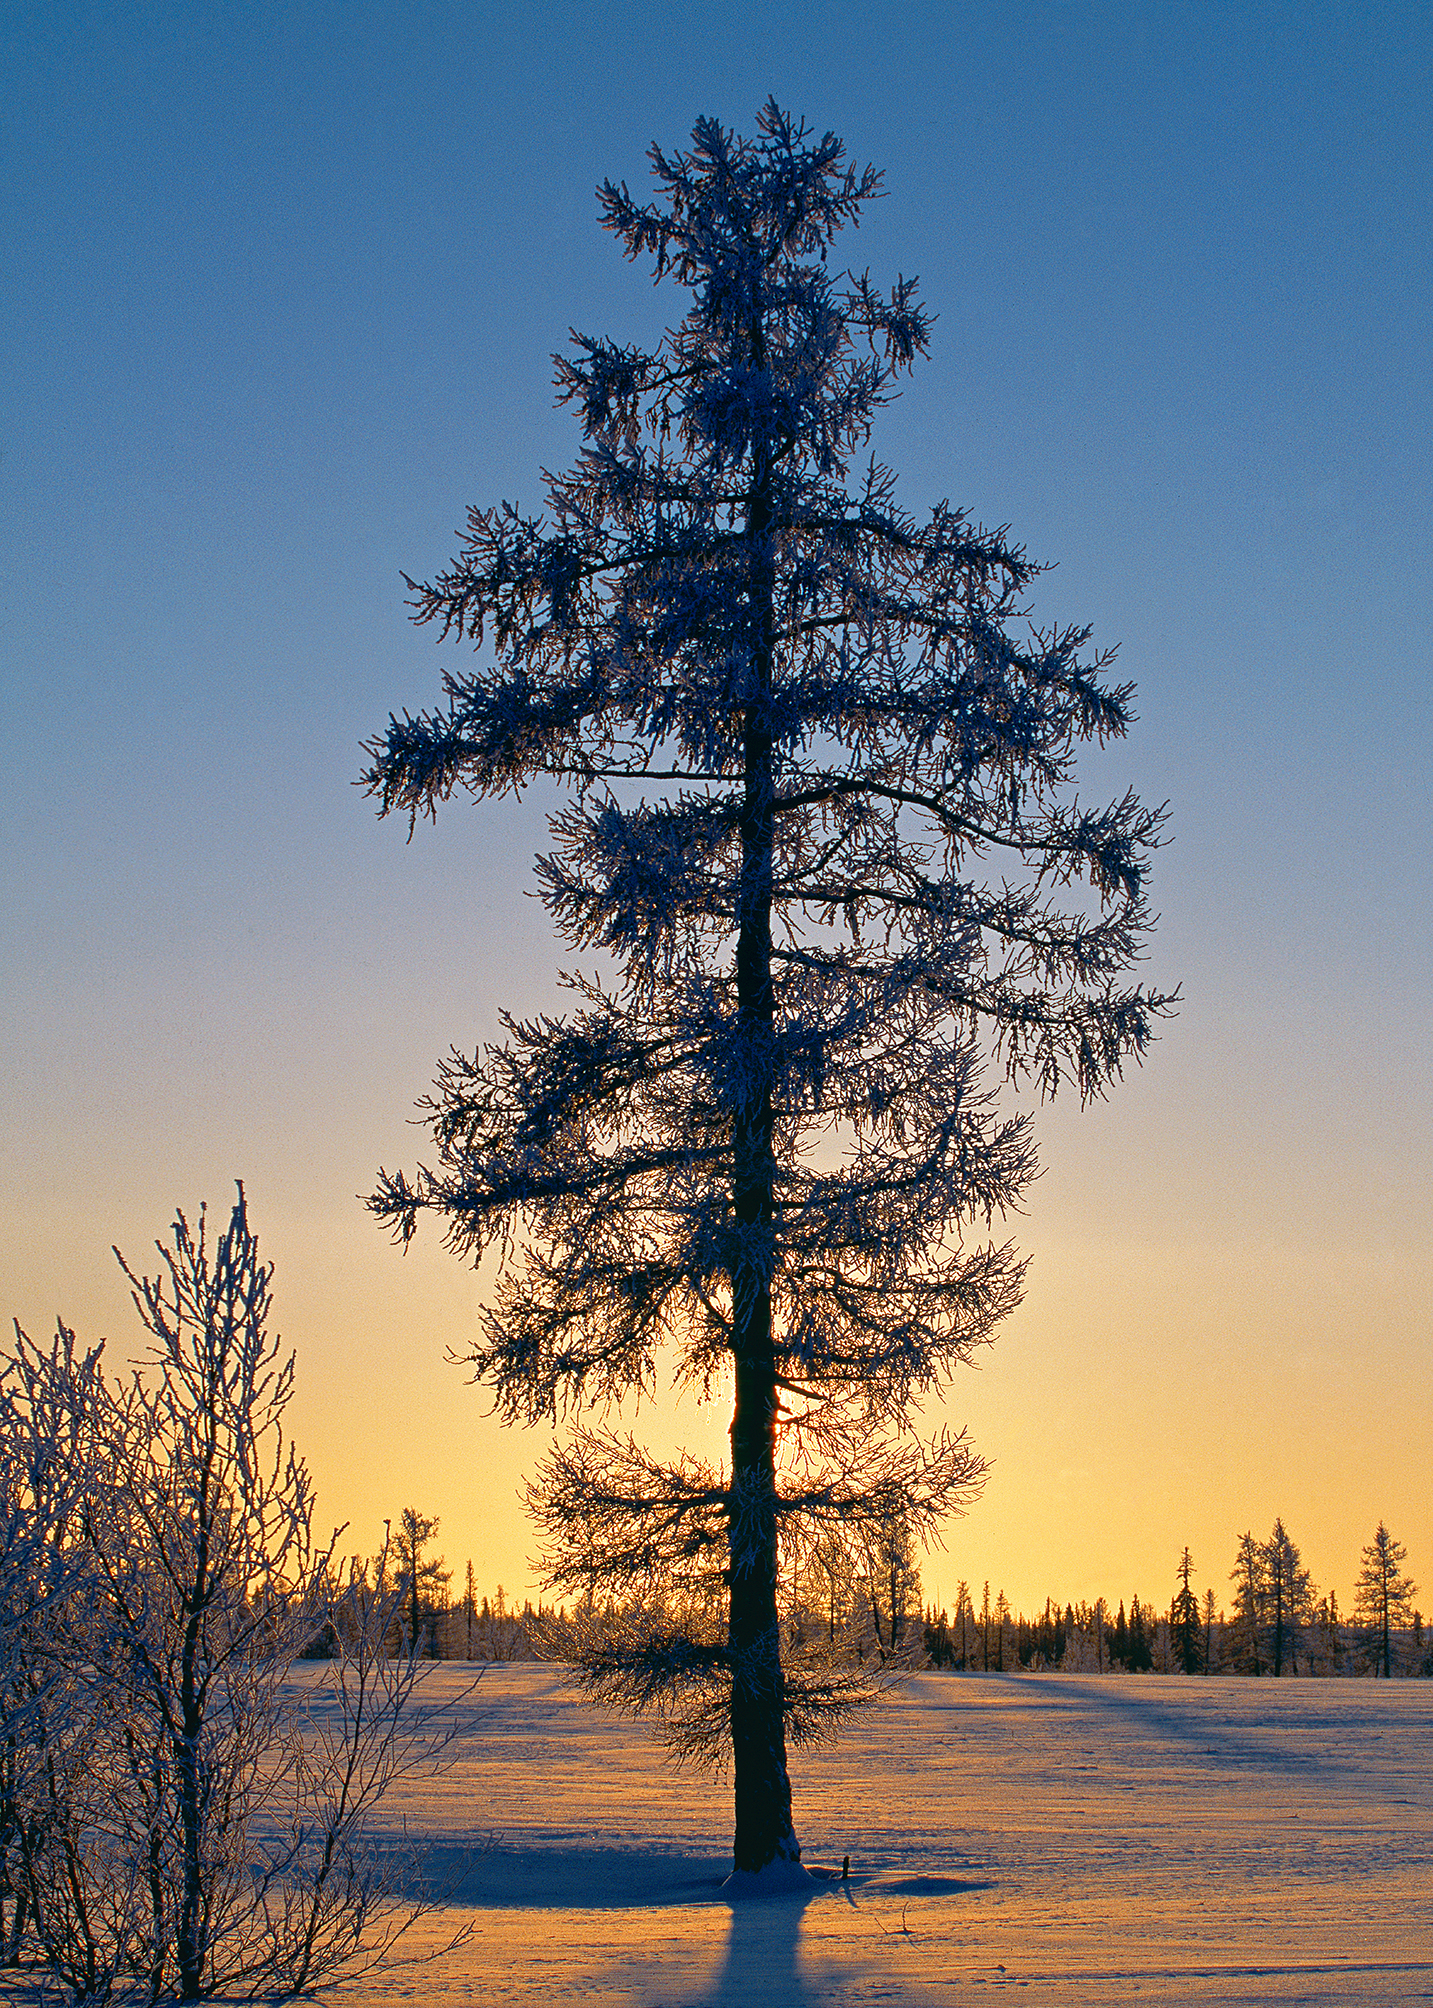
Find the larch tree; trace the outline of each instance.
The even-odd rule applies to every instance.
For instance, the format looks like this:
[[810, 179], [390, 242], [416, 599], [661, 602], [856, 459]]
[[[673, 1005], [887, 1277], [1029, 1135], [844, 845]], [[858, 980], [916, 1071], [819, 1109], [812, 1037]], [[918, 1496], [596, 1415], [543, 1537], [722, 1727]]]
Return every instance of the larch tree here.
[[1006, 1630], [1011, 1620], [1011, 1608], [1007, 1597], [1003, 1589], [998, 1592], [994, 1613], [997, 1643], [996, 1652], [996, 1671], [1004, 1672], [1004, 1652], [1006, 1637]]
[[1187, 1545], [1182, 1551], [1177, 1571], [1179, 1586], [1170, 1609], [1169, 1624], [1171, 1643], [1181, 1671], [1188, 1676], [1204, 1670], [1204, 1643], [1199, 1600], [1191, 1585], [1193, 1565]]
[[968, 1586], [964, 1579], [960, 1579], [957, 1584], [954, 1621], [959, 1627], [961, 1662], [961, 1671], [968, 1671], [971, 1636], [974, 1628], [974, 1614]]
[[1319, 1616], [1324, 1670], [1327, 1674], [1336, 1675], [1342, 1671], [1342, 1619], [1338, 1608], [1336, 1592], [1331, 1591], [1320, 1607]]
[[463, 1601], [463, 1607], [465, 1623], [465, 1657], [470, 1660], [473, 1658], [473, 1636], [476, 1613], [476, 1591], [473, 1564], [468, 1559], [465, 1569], [465, 1583]]
[[849, 1621], [854, 1583], [853, 1560], [849, 1545], [838, 1533], [828, 1532], [812, 1543], [807, 1566], [807, 1577], [814, 1607], [820, 1612], [826, 1625], [828, 1645], [835, 1649], [839, 1629], [844, 1632]]
[[[402, 1509], [396, 1534], [392, 1538], [392, 1550], [397, 1559], [407, 1650], [414, 1657], [421, 1656], [420, 1649], [425, 1631], [444, 1602], [450, 1574], [442, 1558], [429, 1558], [425, 1551], [436, 1536], [440, 1523], [438, 1518], [421, 1516], [411, 1505]], [[437, 1637], [429, 1631], [429, 1650], [434, 1657], [438, 1653]]]
[[1303, 1564], [1299, 1550], [1286, 1532], [1281, 1518], [1276, 1518], [1270, 1537], [1261, 1547], [1264, 1589], [1274, 1677], [1281, 1677], [1286, 1652], [1293, 1672], [1297, 1674], [1297, 1651], [1302, 1632], [1313, 1616], [1314, 1588], [1309, 1569]]
[[1394, 1630], [1410, 1623], [1417, 1586], [1404, 1572], [1408, 1550], [1380, 1522], [1372, 1541], [1361, 1550], [1361, 1567], [1356, 1586], [1355, 1615], [1373, 1649], [1374, 1670], [1386, 1679], [1391, 1678]]
[[[877, 1652], [882, 1662], [901, 1652], [908, 1613], [920, 1607], [920, 1580], [909, 1523], [903, 1515], [894, 1513], [876, 1530], [867, 1547], [865, 1557], [865, 1584]], [[883, 1637], [883, 1605], [886, 1618]]]
[[1230, 1578], [1235, 1590], [1232, 1630], [1234, 1659], [1237, 1671], [1258, 1676], [1262, 1673], [1261, 1641], [1267, 1602], [1267, 1571], [1263, 1545], [1254, 1538], [1250, 1530], [1240, 1540], [1235, 1566]]
[[[430, 817], [455, 792], [497, 797], [546, 778], [568, 789], [537, 877], [558, 936], [597, 968], [567, 975], [571, 1013], [505, 1022], [504, 1042], [445, 1060], [426, 1109], [436, 1160], [413, 1174], [382, 1172], [371, 1210], [406, 1243], [426, 1211], [464, 1257], [503, 1256], [470, 1361], [508, 1419], [573, 1423], [533, 1488], [550, 1588], [580, 1594], [593, 1578], [647, 1614], [623, 1636], [592, 1639], [585, 1672], [599, 1695], [662, 1712], [681, 1749], [725, 1747], [735, 1773], [737, 1872], [799, 1873], [786, 1754], [847, 1699], [834, 1669], [782, 1662], [781, 1588], [819, 1539], [836, 1531], [860, 1551], [896, 1512], [921, 1537], [978, 1488], [984, 1467], [963, 1433], [918, 1434], [921, 1409], [1019, 1301], [1023, 1264], [991, 1231], [1035, 1174], [1030, 1124], [982, 1070], [991, 1057], [1012, 1085], [1096, 1097], [1145, 1049], [1167, 1000], [1132, 978], [1151, 924], [1146, 879], [1163, 820], [1131, 794], [1100, 808], [1073, 794], [1076, 751], [1126, 733], [1132, 697], [1083, 629], [1029, 626], [1026, 597], [1039, 569], [1019, 546], [942, 501], [921, 520], [898, 505], [893, 474], [865, 450], [880, 408], [929, 341], [913, 280], [882, 291], [827, 259], [881, 181], [768, 102], [749, 141], [703, 118], [686, 153], [652, 152], [656, 200], [604, 183], [600, 218], [626, 251], [689, 295], [685, 316], [654, 350], [576, 334], [555, 379], [585, 438], [574, 468], [546, 478], [547, 510], [473, 509], [456, 562], [413, 593], [414, 620], [479, 650], [478, 665], [448, 673], [439, 709], [391, 717], [363, 777], [385, 813]], [[729, 1464], [663, 1463], [583, 1416], [654, 1387], [664, 1348], [680, 1383], [732, 1400]]]
[[1142, 1606], [1136, 1594], [1131, 1600], [1126, 1643], [1123, 1657], [1126, 1670], [1132, 1673], [1150, 1671], [1153, 1665], [1151, 1632], [1153, 1628], [1154, 1611]]
[[1214, 1590], [1210, 1588], [1206, 1590], [1203, 1607], [1203, 1642], [1201, 1670], [1206, 1676], [1215, 1670], [1215, 1627], [1217, 1615], [1217, 1604]]

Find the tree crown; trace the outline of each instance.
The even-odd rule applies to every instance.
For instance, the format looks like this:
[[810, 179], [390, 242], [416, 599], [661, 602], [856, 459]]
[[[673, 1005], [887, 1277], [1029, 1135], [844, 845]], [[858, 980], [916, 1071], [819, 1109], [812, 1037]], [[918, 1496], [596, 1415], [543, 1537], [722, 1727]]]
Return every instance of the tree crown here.
[[[406, 1238], [425, 1206], [441, 1212], [455, 1247], [473, 1255], [524, 1220], [531, 1289], [508, 1297], [484, 1365], [529, 1414], [552, 1409], [566, 1390], [606, 1400], [643, 1376], [659, 1329], [685, 1331], [699, 1378], [725, 1347], [722, 1278], [742, 1262], [722, 1177], [755, 1066], [773, 1098], [783, 1344], [793, 1372], [822, 1369], [898, 1404], [987, 1333], [1018, 1292], [1018, 1263], [997, 1249], [947, 1267], [941, 1319], [935, 1273], [955, 1222], [989, 1221], [1016, 1202], [1035, 1169], [1027, 1118], [1002, 1113], [980, 1079], [980, 1041], [989, 1036], [1012, 1077], [1095, 1096], [1145, 1045], [1168, 998], [1121, 980], [1149, 930], [1146, 876], [1163, 817], [1132, 797], [1091, 810], [1068, 791], [1078, 743], [1126, 731], [1131, 686], [1110, 684], [1084, 630], [1016, 631], [1035, 568], [1020, 549], [941, 502], [922, 524], [896, 507], [893, 475], [875, 462], [848, 488], [847, 464], [896, 378], [925, 347], [930, 324], [905, 278], [883, 296], [863, 277], [838, 279], [824, 253], [879, 181], [769, 104], [750, 142], [704, 119], [687, 154], [652, 153], [661, 201], [643, 206], [610, 182], [599, 191], [605, 227], [693, 295], [690, 311], [654, 353], [581, 336], [558, 362], [558, 394], [579, 412], [586, 444], [574, 469], [548, 478], [549, 512], [529, 518], [510, 503], [471, 512], [459, 562], [413, 594], [415, 619], [480, 645], [478, 666], [446, 677], [444, 710], [391, 718], [364, 778], [385, 812], [431, 815], [458, 786], [482, 796], [555, 775], [574, 787], [538, 869], [543, 899], [568, 946], [613, 957], [618, 979], [568, 978], [580, 1006], [572, 1020], [507, 1021], [508, 1044], [445, 1063], [429, 1111], [442, 1169], [384, 1176], [373, 1209]], [[752, 892], [742, 868], [753, 744], [768, 762], [772, 1020], [760, 1058], [739, 1018], [732, 947]], [[1004, 861], [996, 885], [970, 875], [985, 856]]]

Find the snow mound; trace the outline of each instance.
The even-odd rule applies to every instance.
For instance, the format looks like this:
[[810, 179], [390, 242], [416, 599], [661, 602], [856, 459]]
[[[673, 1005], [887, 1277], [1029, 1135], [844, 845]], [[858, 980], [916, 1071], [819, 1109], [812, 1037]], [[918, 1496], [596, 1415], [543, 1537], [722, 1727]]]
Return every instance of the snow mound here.
[[758, 1871], [733, 1871], [720, 1885], [723, 1897], [739, 1901], [755, 1898], [800, 1896], [811, 1897], [823, 1886], [798, 1860], [776, 1858]]

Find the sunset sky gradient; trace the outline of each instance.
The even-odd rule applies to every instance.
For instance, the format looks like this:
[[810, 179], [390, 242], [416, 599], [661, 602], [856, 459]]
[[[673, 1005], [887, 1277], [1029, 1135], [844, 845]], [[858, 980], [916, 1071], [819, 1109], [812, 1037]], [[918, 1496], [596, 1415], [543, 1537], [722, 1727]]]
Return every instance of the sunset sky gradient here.
[[[1042, 621], [1090, 622], [1140, 690], [1132, 739], [1088, 763], [1085, 792], [1171, 801], [1150, 978], [1185, 995], [1146, 1067], [1097, 1108], [1039, 1111], [1045, 1171], [1013, 1233], [1034, 1258], [1025, 1305], [947, 1404], [995, 1464], [985, 1497], [924, 1568], [928, 1592], [988, 1580], [1027, 1609], [1047, 1596], [1169, 1599], [1182, 1545], [1222, 1602], [1238, 1536], [1282, 1516], [1320, 1585], [1350, 1599], [1360, 1545], [1385, 1518], [1433, 1608], [1430, 1135], [1433, 1131], [1429, 626], [1432, 21], [1423, 6], [934, 4], [696, 8], [312, 4], [99, 7], [77, 1], [0, 8], [0, 222], [8, 280], [0, 359], [0, 857], [5, 913], [0, 1309], [39, 1337], [58, 1312], [124, 1359], [139, 1331], [110, 1244], [138, 1265], [179, 1204], [225, 1211], [242, 1175], [300, 1369], [294, 1428], [347, 1545], [370, 1551], [405, 1503], [438, 1516], [448, 1563], [520, 1592], [536, 1584], [516, 1489], [545, 1439], [501, 1431], [456, 1366], [483, 1283], [427, 1237], [402, 1257], [361, 1210], [379, 1164], [413, 1163], [422, 1141], [407, 1122], [445, 1048], [494, 1036], [497, 1011], [550, 1008], [559, 955], [530, 886], [545, 804], [456, 805], [409, 844], [351, 784], [387, 711], [433, 703], [444, 656], [406, 621], [402, 580], [445, 565], [468, 502], [540, 501], [538, 470], [573, 458], [578, 429], [552, 402], [550, 357], [570, 329], [644, 341], [683, 311], [595, 227], [594, 186], [607, 175], [645, 193], [647, 144], [681, 147], [701, 112], [749, 132], [768, 93], [885, 170], [887, 195], [837, 250], [880, 282], [917, 271], [936, 339], [875, 441], [916, 513], [945, 496], [1057, 563], [1032, 601]], [[633, 1426], [720, 1452], [722, 1414], [659, 1408]]]

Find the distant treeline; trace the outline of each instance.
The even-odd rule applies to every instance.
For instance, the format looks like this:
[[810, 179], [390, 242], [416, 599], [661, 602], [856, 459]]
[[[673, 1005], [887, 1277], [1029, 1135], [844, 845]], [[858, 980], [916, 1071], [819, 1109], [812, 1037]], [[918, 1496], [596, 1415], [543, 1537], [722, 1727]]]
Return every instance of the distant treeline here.
[[[1229, 1674], [1257, 1677], [1433, 1677], [1433, 1652], [1406, 1568], [1406, 1550], [1381, 1523], [1362, 1552], [1354, 1608], [1345, 1615], [1334, 1592], [1321, 1596], [1280, 1519], [1266, 1540], [1241, 1536], [1225, 1599], [1193, 1589], [1194, 1563], [1186, 1547], [1176, 1568], [1174, 1597], [1164, 1608], [1149, 1600], [1073, 1602], [1051, 1597], [1036, 1615], [1013, 1611], [1004, 1593], [983, 1583], [978, 1605], [963, 1580], [950, 1609], [924, 1605], [909, 1536], [897, 1525], [878, 1549], [858, 1561], [836, 1544], [813, 1551], [791, 1585], [786, 1621], [793, 1646], [816, 1643], [843, 1648], [862, 1661], [895, 1662], [956, 1671]], [[425, 1555], [438, 1523], [405, 1509], [396, 1538], [370, 1568], [403, 1585], [402, 1619], [395, 1623], [390, 1652], [446, 1660], [501, 1661], [562, 1658], [564, 1638], [573, 1627], [625, 1623], [632, 1614], [628, 1606], [590, 1596], [578, 1609], [509, 1603], [501, 1584], [492, 1596], [478, 1594], [471, 1562], [460, 1597], [450, 1596], [450, 1571]]]
[[928, 1664], [960, 1670], [1005, 1671], [1056, 1668], [1067, 1672], [1176, 1673], [1191, 1675], [1433, 1677], [1433, 1650], [1414, 1600], [1418, 1586], [1406, 1575], [1406, 1548], [1380, 1523], [1371, 1542], [1363, 1548], [1353, 1612], [1341, 1613], [1335, 1592], [1321, 1597], [1281, 1519], [1264, 1542], [1247, 1532], [1238, 1543], [1227, 1606], [1208, 1588], [1201, 1599], [1193, 1588], [1194, 1564], [1186, 1547], [1176, 1568], [1176, 1591], [1167, 1609], [1135, 1596], [1113, 1609], [1105, 1599], [1076, 1604], [1051, 1598], [1036, 1617], [1012, 1613], [1002, 1592], [992, 1605], [987, 1582], [977, 1611], [965, 1582], [957, 1586], [954, 1612], [927, 1610], [922, 1641]]

